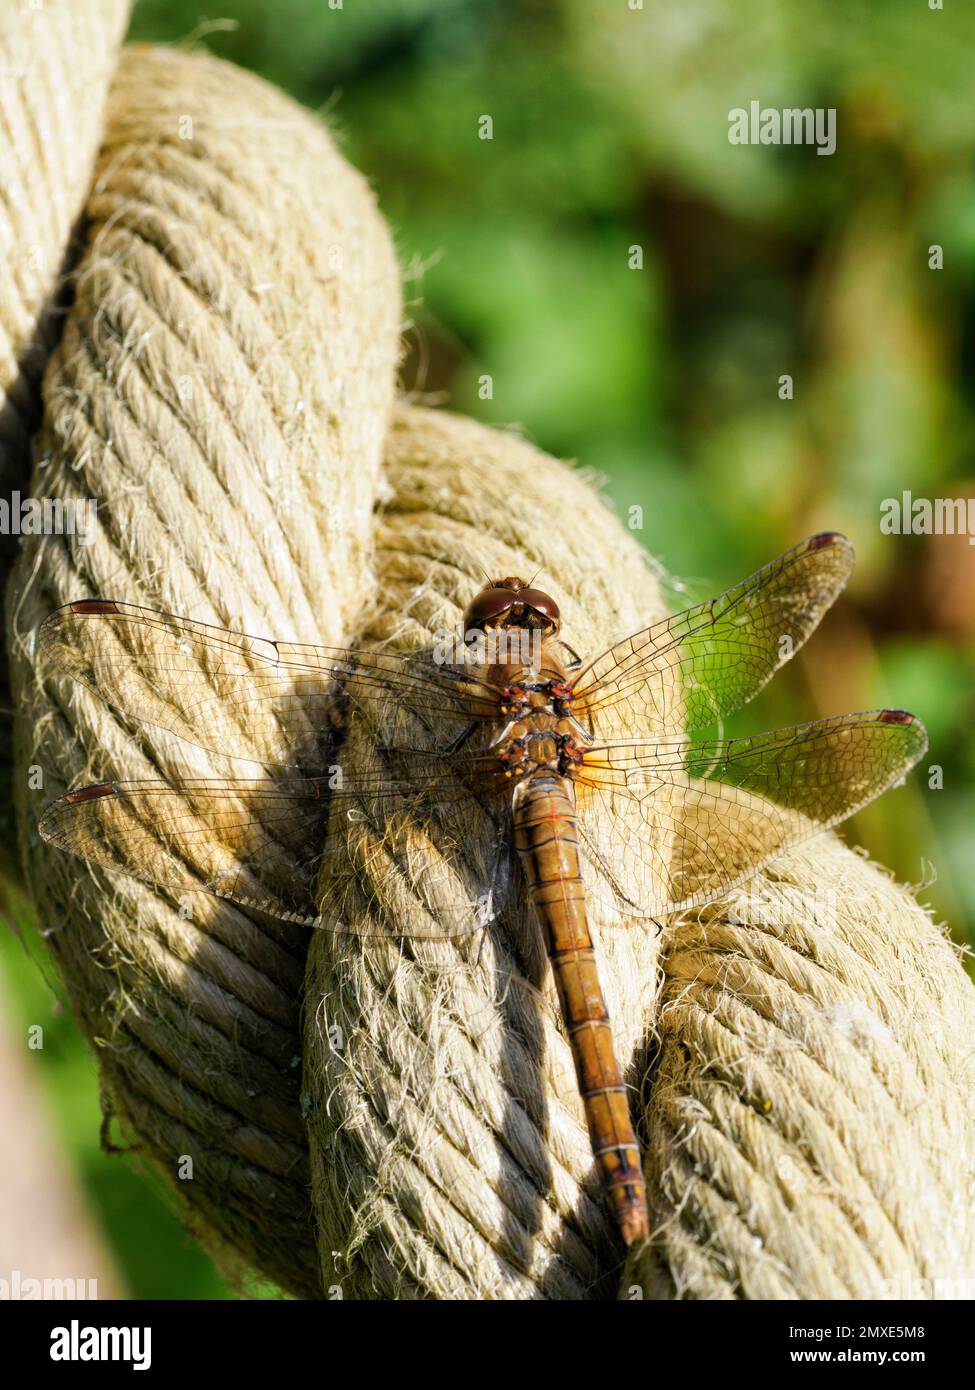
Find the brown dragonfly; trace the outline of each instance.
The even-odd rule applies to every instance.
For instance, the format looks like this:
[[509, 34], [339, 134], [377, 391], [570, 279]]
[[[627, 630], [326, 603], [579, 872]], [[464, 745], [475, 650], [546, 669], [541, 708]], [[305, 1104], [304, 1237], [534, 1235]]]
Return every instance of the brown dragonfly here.
[[[409, 854], [395, 855], [396, 836], [475, 800], [495, 811], [499, 849], [515, 863], [545, 937], [585, 1107], [594, 1155], [625, 1244], [648, 1237], [647, 1203], [639, 1152], [595, 962], [586, 908], [588, 874], [610, 881], [620, 921], [648, 921], [713, 900], [785, 849], [843, 820], [901, 779], [927, 748], [924, 727], [911, 713], [887, 709], [838, 716], [768, 733], [725, 739], [708, 732], [757, 693], [811, 633], [853, 570], [853, 549], [841, 535], [827, 532], [801, 543], [720, 596], [638, 632], [591, 659], [579, 658], [561, 637], [559, 608], [551, 596], [512, 576], [491, 582], [472, 597], [456, 647], [412, 654], [311, 646], [260, 639], [105, 598], [74, 602], [54, 612], [39, 629], [40, 652], [124, 713], [218, 754], [244, 756], [274, 769], [274, 776], [100, 782], [70, 792], [43, 810], [39, 831], [47, 841], [102, 865], [146, 878], [171, 894], [204, 889], [249, 909], [316, 926], [354, 929], [316, 906], [316, 877], [326, 854], [350, 858], [349, 826], [365, 827], [373, 845], [389, 843], [410, 899], [409, 927], [392, 907], [372, 916], [370, 929], [397, 937], [473, 933], [492, 919], [520, 876], [491, 871], [480, 885], [464, 872], [431, 877]], [[382, 757], [365, 772], [334, 762], [337, 742], [356, 709], [373, 722]], [[396, 742], [402, 715], [413, 732], [410, 742]], [[427, 747], [416, 747], [416, 730], [427, 731]]]

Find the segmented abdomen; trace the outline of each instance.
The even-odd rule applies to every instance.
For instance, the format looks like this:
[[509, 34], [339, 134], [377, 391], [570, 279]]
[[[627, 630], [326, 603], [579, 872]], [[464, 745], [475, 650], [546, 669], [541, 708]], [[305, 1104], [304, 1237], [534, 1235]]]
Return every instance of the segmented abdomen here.
[[555, 774], [540, 773], [521, 786], [514, 810], [515, 840], [533, 902], [544, 931], [563, 1014], [570, 1039], [594, 1153], [624, 1240], [627, 1245], [648, 1236], [647, 1202], [640, 1159], [593, 952], [580, 869], [575, 811], [566, 782]]

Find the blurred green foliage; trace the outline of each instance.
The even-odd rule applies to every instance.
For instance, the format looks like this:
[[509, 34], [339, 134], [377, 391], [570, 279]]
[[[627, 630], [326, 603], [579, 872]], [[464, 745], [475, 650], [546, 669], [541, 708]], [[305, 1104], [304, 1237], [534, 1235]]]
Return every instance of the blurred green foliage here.
[[[965, 538], [882, 536], [879, 504], [888, 496], [954, 497], [975, 492], [975, 128], [969, 118], [975, 11], [955, 3], [934, 11], [921, 0], [682, 0], [678, 6], [622, 0], [344, 0], [224, 0], [207, 24], [196, 0], [138, 0], [131, 38], [206, 47], [263, 75], [327, 116], [349, 158], [370, 177], [393, 229], [405, 271], [411, 324], [403, 385], [494, 423], [517, 423], [541, 446], [600, 472], [608, 499], [675, 576], [675, 605], [719, 591], [814, 529], [839, 528], [852, 537], [861, 561], [853, 586], [807, 650], [733, 726], [744, 730], [889, 702], [916, 710], [930, 727], [931, 754], [910, 782], [857, 819], [852, 834], [907, 881], [938, 877], [921, 895], [963, 941], [975, 918], [971, 790], [975, 773], [975, 550]], [[51, 1063], [64, 1128], [135, 1293], [209, 1294], [219, 1289], [152, 1189], [94, 1151], [98, 1111], [90, 1068], [66, 1019]], [[829, 158], [809, 147], [731, 146], [727, 113], [756, 100], [769, 107], [836, 107], [838, 144]], [[37, 977], [17, 964], [17, 983], [39, 1008]], [[944, 790], [928, 790], [928, 765], [943, 767]], [[781, 375], [794, 377], [794, 400], [778, 398]], [[931, 245], [944, 247], [944, 269], [928, 268]], [[478, 138], [481, 116], [492, 116], [493, 140]], [[482, 400], [478, 382], [491, 376], [494, 398]]]

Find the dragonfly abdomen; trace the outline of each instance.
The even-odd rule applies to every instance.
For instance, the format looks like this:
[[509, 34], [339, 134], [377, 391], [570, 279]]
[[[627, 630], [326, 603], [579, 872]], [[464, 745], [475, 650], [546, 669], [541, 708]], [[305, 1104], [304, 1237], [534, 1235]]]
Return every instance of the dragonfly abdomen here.
[[565, 780], [545, 772], [525, 780], [514, 801], [515, 841], [534, 905], [544, 932], [560, 1002], [572, 1049], [594, 1154], [624, 1241], [628, 1245], [648, 1236], [648, 1215], [639, 1149], [630, 1119], [628, 1100], [616, 1056], [590, 935], [580, 867], [575, 809]]

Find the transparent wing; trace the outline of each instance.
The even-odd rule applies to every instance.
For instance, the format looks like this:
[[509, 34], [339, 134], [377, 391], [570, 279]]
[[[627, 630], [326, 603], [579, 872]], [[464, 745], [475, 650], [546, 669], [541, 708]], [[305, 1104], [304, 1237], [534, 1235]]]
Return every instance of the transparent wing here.
[[103, 866], [157, 885], [177, 902], [186, 893], [207, 891], [249, 910], [311, 926], [353, 931], [361, 929], [332, 917], [324, 923], [316, 905], [316, 882], [325, 856], [334, 850], [341, 883], [354, 884], [378, 875], [384, 885], [384, 908], [369, 915], [369, 931], [396, 936], [451, 936], [477, 930], [496, 910], [489, 868], [472, 850], [482, 799], [490, 797], [497, 787], [482, 758], [455, 759], [449, 768], [438, 755], [411, 754], [411, 776], [399, 778], [385, 770], [358, 777], [353, 787], [332, 788], [325, 778], [252, 778], [118, 781], [100, 782], [71, 791], [44, 809], [38, 831], [47, 842]]
[[902, 710], [882, 710], [840, 716], [760, 735], [713, 741], [666, 739], [651, 743], [618, 742], [590, 750], [577, 780], [580, 822], [596, 853], [610, 865], [625, 899], [640, 916], [659, 916], [710, 901], [766, 864], [783, 850], [841, 822], [903, 778], [928, 746], [923, 724]]
[[[478, 854], [486, 802], [505, 790], [488, 755], [453, 758], [410, 752], [408, 776], [381, 770], [358, 777], [354, 787], [331, 788], [323, 778], [103, 782], [71, 792], [45, 809], [38, 827], [45, 840], [99, 864], [155, 883], [172, 896], [205, 890], [255, 911], [306, 924], [356, 932], [364, 928], [333, 915], [324, 924], [316, 908], [316, 880], [325, 854], [334, 850], [347, 886], [381, 880], [384, 900], [363, 917], [369, 933], [423, 937], [453, 936], [478, 930], [499, 911], [493, 870]], [[591, 749], [576, 780], [579, 819], [600, 866], [607, 866], [634, 916], [657, 916], [707, 902], [762, 867], [779, 852], [846, 818], [903, 777], [927, 747], [923, 725], [901, 710], [842, 716], [763, 735], [708, 742], [668, 739], [656, 743], [618, 742]], [[504, 842], [503, 800], [494, 839]]]
[[589, 663], [571, 682], [577, 716], [591, 727], [600, 727], [590, 716], [613, 707], [627, 728], [673, 734], [711, 726], [750, 700], [805, 641], [844, 586], [854, 566], [853, 547], [837, 533], [825, 533], [807, 539], [720, 596], [663, 621], [620, 642]]
[[358, 697], [405, 705], [417, 713], [468, 720], [497, 718], [497, 703], [486, 686], [450, 668], [437, 666], [430, 655], [408, 656], [270, 641], [110, 599], [73, 602], [53, 612], [38, 629], [38, 655], [81, 682], [106, 702], [147, 725], [159, 727], [210, 751], [316, 774], [326, 765], [329, 735], [337, 722], [341, 689]]

